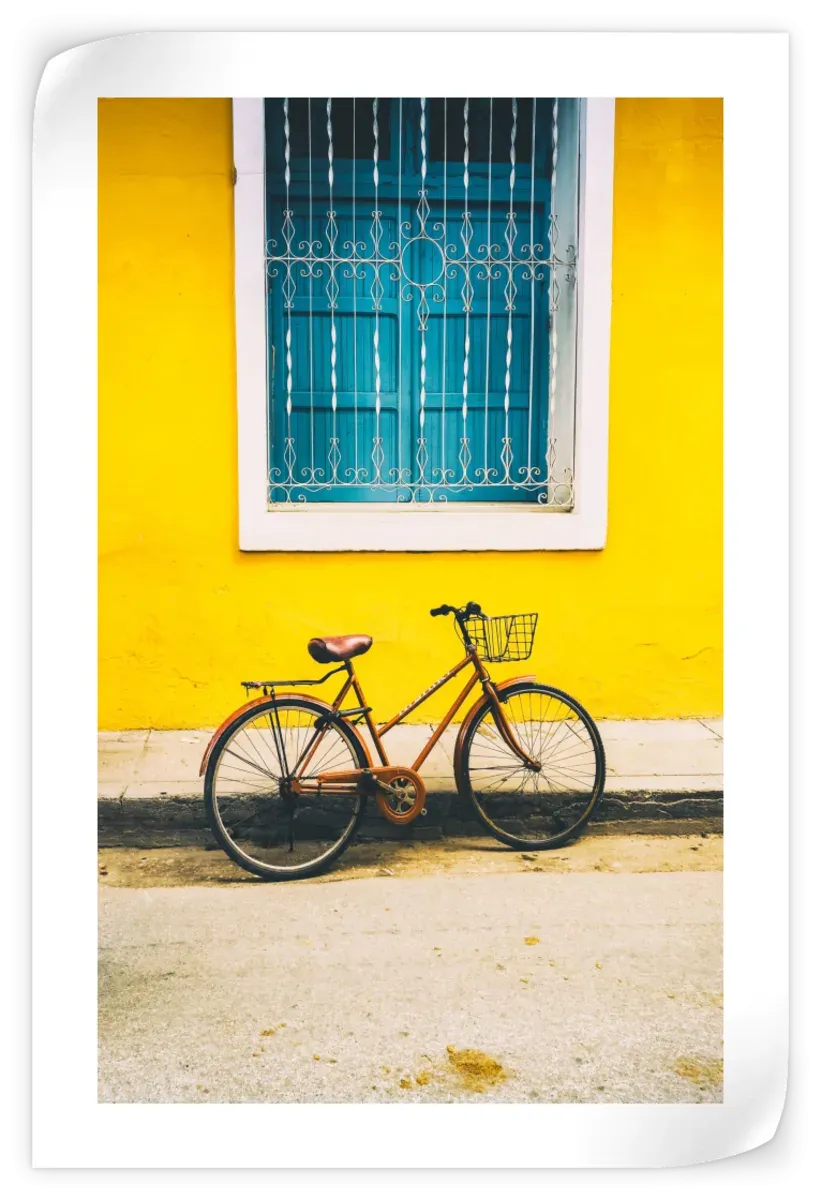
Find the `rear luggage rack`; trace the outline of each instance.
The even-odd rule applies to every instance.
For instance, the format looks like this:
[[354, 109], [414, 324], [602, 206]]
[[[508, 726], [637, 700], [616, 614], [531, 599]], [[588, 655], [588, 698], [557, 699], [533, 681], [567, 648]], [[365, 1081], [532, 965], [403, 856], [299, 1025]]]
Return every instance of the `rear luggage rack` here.
[[269, 688], [272, 692], [275, 687], [288, 686], [316, 686], [325, 682], [333, 675], [345, 669], [346, 664], [342, 663], [318, 679], [288, 679], [253, 681], [241, 681], [241, 685], [248, 691], [262, 689], [267, 695]]

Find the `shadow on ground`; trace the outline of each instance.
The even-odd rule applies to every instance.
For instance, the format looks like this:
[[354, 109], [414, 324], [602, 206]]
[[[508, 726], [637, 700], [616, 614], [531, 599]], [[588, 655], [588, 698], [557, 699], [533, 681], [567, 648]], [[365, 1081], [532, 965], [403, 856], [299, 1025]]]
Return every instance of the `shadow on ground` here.
[[[542, 852], [519, 852], [490, 839], [478, 836], [425, 841], [361, 841], [354, 844], [325, 874], [301, 882], [307, 886], [325, 882], [371, 877], [460, 876], [535, 873], [565, 874], [591, 872], [628, 873], [722, 870], [723, 841], [720, 835], [701, 829], [675, 835], [642, 833], [590, 834], [567, 846]], [[265, 882], [248, 874], [229, 860], [219, 848], [177, 846], [168, 849], [106, 848], [98, 852], [99, 881], [112, 887], [266, 886]]]

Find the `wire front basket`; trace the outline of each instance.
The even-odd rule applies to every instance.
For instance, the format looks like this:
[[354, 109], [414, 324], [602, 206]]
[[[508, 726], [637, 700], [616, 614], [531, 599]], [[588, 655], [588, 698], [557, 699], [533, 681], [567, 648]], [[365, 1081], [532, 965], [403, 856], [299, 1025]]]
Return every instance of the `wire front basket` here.
[[475, 646], [480, 658], [489, 662], [520, 661], [530, 657], [532, 649], [538, 617], [538, 613], [528, 613], [493, 617], [470, 617], [465, 619], [465, 629], [471, 643]]

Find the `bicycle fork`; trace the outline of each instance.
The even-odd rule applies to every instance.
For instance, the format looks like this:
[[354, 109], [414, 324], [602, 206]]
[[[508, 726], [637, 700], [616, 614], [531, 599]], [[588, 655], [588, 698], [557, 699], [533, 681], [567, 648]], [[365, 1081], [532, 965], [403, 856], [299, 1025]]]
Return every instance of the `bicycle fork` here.
[[492, 682], [488, 679], [483, 684], [485, 692], [489, 696], [494, 723], [500, 735], [509, 748], [516, 754], [527, 767], [534, 771], [541, 771], [541, 764], [531, 757], [519, 742], [511, 725], [507, 718]]

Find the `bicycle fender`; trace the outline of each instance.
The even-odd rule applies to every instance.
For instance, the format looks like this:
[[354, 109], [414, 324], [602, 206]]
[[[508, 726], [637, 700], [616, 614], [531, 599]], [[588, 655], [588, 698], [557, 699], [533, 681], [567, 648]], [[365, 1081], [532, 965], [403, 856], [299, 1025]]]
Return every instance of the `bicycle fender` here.
[[[239, 716], [266, 705], [273, 697], [263, 696], [254, 699], [239, 707], [226, 718], [212, 736], [207, 746], [200, 764], [199, 774], [200, 778], [205, 774], [212, 751], [219, 738], [228, 726]], [[277, 692], [275, 699], [304, 699], [320, 706], [330, 713], [334, 711], [330, 704], [311, 694], [298, 692]], [[358, 731], [351, 725], [352, 731], [362, 745], [368, 764], [372, 766], [372, 758], [367, 746]]]
[[[483, 692], [468, 712], [461, 723], [454, 750], [454, 770], [457, 779], [464, 740], [470, 721], [486, 701], [487, 697]], [[512, 677], [501, 682], [493, 682], [493, 686], [500, 695], [504, 690], [514, 685], [525, 682], [533, 682], [537, 679], [535, 675], [522, 675], [516, 677]]]

